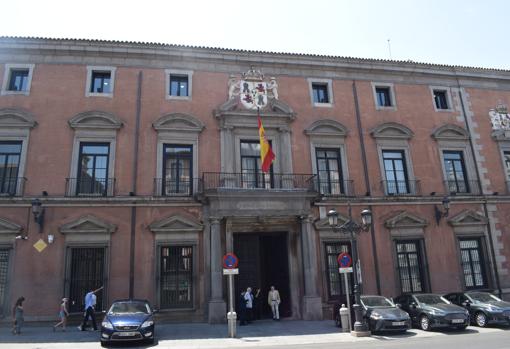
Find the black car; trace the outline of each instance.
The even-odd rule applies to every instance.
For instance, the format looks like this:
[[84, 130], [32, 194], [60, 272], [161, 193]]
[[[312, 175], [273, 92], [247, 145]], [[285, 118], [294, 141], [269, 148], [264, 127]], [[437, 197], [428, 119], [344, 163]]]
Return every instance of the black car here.
[[105, 316], [101, 324], [101, 333], [100, 340], [102, 346], [106, 346], [109, 342], [142, 340], [150, 343], [154, 343], [154, 334], [155, 324], [153, 316], [154, 312], [148, 301], [144, 300], [130, 299], [118, 300], [114, 302]]
[[442, 296], [435, 294], [405, 294], [396, 298], [395, 302], [400, 305], [402, 309], [408, 312], [411, 318], [412, 323], [417, 325], [423, 330], [427, 331], [433, 328], [447, 327], [451, 328], [464, 329], [469, 325], [469, 312], [462, 307], [452, 304]]
[[396, 306], [392, 301], [385, 297], [381, 296], [371, 296], [365, 295], [361, 297], [361, 304], [363, 308], [363, 312], [369, 326], [370, 331], [374, 332], [385, 331], [393, 331], [404, 332], [411, 328], [411, 322], [409, 314]]
[[471, 291], [469, 292], [458, 292], [445, 295], [445, 298], [453, 303], [466, 308], [469, 312], [473, 323], [480, 327], [484, 327], [490, 324], [510, 324], [510, 302], [506, 302], [487, 292]]

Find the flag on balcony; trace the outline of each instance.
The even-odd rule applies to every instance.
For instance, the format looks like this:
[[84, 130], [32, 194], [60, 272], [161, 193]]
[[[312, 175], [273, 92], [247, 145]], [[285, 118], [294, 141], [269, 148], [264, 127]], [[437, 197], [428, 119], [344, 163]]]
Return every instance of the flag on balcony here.
[[260, 156], [262, 165], [261, 168], [264, 173], [269, 172], [271, 165], [275, 158], [275, 156], [272, 150], [270, 145], [265, 136], [265, 133], [259, 113], [258, 118], [258, 124], [260, 143]]

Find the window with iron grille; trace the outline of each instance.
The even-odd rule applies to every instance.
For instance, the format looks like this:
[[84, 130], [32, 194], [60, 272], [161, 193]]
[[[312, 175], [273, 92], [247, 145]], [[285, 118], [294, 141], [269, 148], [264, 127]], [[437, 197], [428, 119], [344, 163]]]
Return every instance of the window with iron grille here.
[[110, 143], [80, 143], [79, 163], [77, 183], [76, 184], [77, 195], [89, 194], [102, 196], [106, 196], [108, 192], [108, 177], [109, 155]]
[[465, 287], [467, 289], [486, 288], [487, 284], [484, 267], [485, 268], [481, 242], [481, 238], [475, 239], [460, 239], [459, 242], [461, 257], [461, 263], [464, 275]]
[[161, 246], [160, 269], [160, 306], [165, 309], [174, 308], [189, 308], [193, 306], [193, 246]]
[[313, 101], [315, 103], [330, 103], [328, 92], [328, 85], [324, 83], [312, 83]]
[[18, 179], [22, 146], [22, 142], [0, 142], [0, 194], [8, 194], [12, 195], [16, 194], [18, 185], [19, 177]]
[[396, 241], [397, 267], [401, 289], [401, 293], [412, 293], [425, 291], [423, 273], [423, 262], [421, 254], [420, 244], [420, 240], [412, 240], [408, 241]]
[[[337, 299], [342, 296], [345, 296], [345, 281], [343, 276], [339, 274], [339, 267], [337, 259], [339, 254], [345, 252], [350, 253], [351, 250], [349, 242], [336, 242], [332, 243], [325, 243], [325, 253], [327, 272], [328, 294], [328, 299]], [[349, 283], [350, 293], [352, 293], [353, 278], [352, 273], [348, 273], [350, 278]]]
[[470, 191], [469, 185], [467, 179], [464, 160], [462, 151], [443, 151], [445, 173], [448, 189], [450, 193], [469, 193]]
[[163, 181], [162, 186], [164, 195], [191, 195], [193, 191], [192, 184], [192, 145], [164, 145], [164, 154]]
[[269, 189], [273, 187], [273, 165], [271, 165], [269, 173], [262, 172], [262, 167], [260, 156], [260, 141], [241, 141], [241, 176], [242, 188], [262, 188]]
[[316, 148], [316, 154], [317, 170], [320, 193], [324, 195], [339, 195], [344, 193], [344, 186], [341, 165], [340, 149], [334, 149]]
[[433, 92], [436, 109], [441, 110], [445, 110], [449, 109], [447, 94], [447, 91], [443, 90], [434, 90]]
[[103, 93], [108, 94], [112, 92], [111, 89], [111, 72], [109, 71], [92, 71], [91, 84], [90, 88], [90, 92], [95, 93]]
[[7, 316], [9, 313], [9, 309], [4, 307], [6, 301], [7, 291], [6, 293], [9, 262], [9, 249], [0, 249], [0, 316]]
[[400, 194], [404, 194], [409, 193], [409, 187], [406, 163], [404, 151], [400, 150], [383, 150], [382, 154], [386, 181], [386, 194], [391, 195]]
[[169, 94], [172, 96], [184, 97], [189, 96], [188, 91], [188, 75], [183, 75], [171, 74], [170, 79]]
[[28, 87], [29, 69], [12, 69], [10, 72], [8, 87], [9, 92], [10, 91], [27, 91]]

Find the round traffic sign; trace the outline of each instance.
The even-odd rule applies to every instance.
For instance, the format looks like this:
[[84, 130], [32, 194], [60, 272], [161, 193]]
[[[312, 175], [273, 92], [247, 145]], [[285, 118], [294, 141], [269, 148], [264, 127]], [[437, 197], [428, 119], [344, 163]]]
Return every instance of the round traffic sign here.
[[339, 263], [340, 268], [346, 268], [351, 267], [352, 263], [352, 259], [350, 255], [346, 252], [343, 252], [338, 255], [337, 259], [338, 265]]
[[223, 267], [226, 269], [233, 269], [237, 268], [239, 260], [238, 260], [237, 256], [233, 253], [228, 253], [223, 256]]

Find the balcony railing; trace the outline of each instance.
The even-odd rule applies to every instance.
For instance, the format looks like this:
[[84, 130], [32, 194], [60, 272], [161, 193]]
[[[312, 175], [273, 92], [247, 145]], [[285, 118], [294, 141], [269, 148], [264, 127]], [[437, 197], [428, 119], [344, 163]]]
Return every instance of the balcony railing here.
[[279, 190], [299, 190], [316, 191], [315, 179], [315, 175], [309, 174], [292, 174], [262, 173], [251, 172], [237, 173], [211, 172], [204, 172], [202, 182], [204, 190], [217, 189], [256, 189]]
[[184, 180], [180, 179], [176, 179], [154, 178], [154, 196], [192, 196], [194, 192], [200, 191], [201, 185], [201, 178], [196, 178]]
[[26, 180], [26, 178], [24, 177], [16, 177], [14, 178], [6, 178], [1, 181], [0, 182], [0, 196], [22, 196], [24, 192], [24, 188]]
[[66, 196], [90, 197], [113, 196], [115, 195], [115, 178], [66, 178]]
[[406, 180], [404, 181], [388, 180], [381, 181], [382, 190], [384, 191], [384, 195], [389, 196], [412, 196], [421, 195], [420, 180]]
[[321, 195], [328, 196], [355, 196], [355, 193], [353, 180], [334, 181], [330, 180], [321, 180], [317, 177], [315, 177], [316, 189]]
[[475, 180], [446, 180], [445, 185], [448, 194], [453, 195], [481, 195], [479, 181]]

